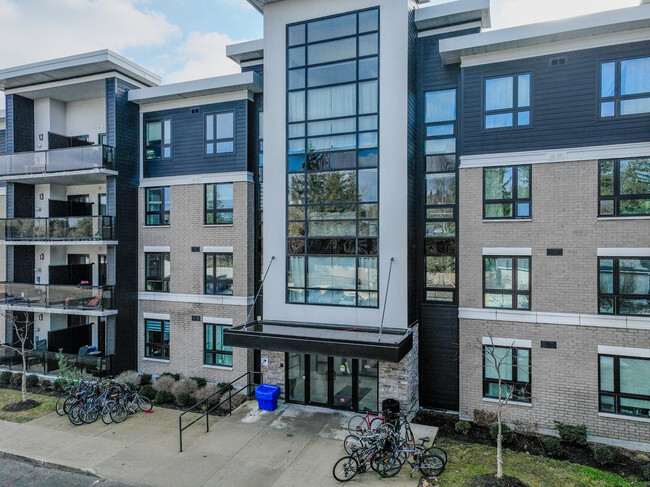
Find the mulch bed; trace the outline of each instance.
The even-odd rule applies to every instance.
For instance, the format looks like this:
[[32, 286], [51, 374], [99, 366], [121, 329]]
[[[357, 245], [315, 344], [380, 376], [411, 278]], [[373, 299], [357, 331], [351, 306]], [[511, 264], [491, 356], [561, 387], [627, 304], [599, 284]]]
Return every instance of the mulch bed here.
[[[574, 463], [588, 466], [602, 470], [612, 472], [625, 477], [631, 475], [642, 478], [642, 468], [648, 463], [648, 455], [616, 447], [609, 447], [615, 454], [614, 462], [609, 465], [599, 465], [594, 458], [593, 448], [600, 445], [589, 444], [585, 446], [564, 445], [564, 455], [561, 459]], [[470, 430], [465, 435], [455, 431], [455, 424], [459, 421], [458, 416], [427, 410], [419, 410], [413, 422], [439, 427], [438, 437], [443, 437], [466, 443], [476, 443], [493, 446], [497, 446], [490, 434], [490, 427], [472, 422]], [[529, 432], [522, 432], [515, 429], [513, 441], [503, 446], [511, 450], [541, 456], [546, 456], [543, 441], [546, 436]], [[499, 484], [476, 484], [476, 487], [490, 486]]]
[[480, 475], [474, 479], [470, 485], [470, 487], [530, 487], [526, 483], [514, 477], [506, 476], [504, 475], [502, 479], [497, 479], [495, 475]]
[[2, 410], [8, 412], [20, 412], [29, 410], [37, 407], [42, 403], [31, 399], [27, 400], [9, 404], [3, 407]]

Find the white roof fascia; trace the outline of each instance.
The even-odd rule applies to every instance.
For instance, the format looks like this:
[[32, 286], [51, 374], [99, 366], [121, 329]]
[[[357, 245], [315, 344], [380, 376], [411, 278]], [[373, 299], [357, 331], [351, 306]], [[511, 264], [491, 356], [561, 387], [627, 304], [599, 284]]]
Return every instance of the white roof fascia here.
[[246, 61], [256, 60], [263, 58], [264, 52], [264, 39], [256, 39], [258, 40], [247, 41], [226, 46], [226, 56], [239, 64]]
[[490, 0], [459, 0], [441, 4], [421, 8], [415, 11], [415, 24], [418, 30], [425, 30], [452, 25], [460, 24], [480, 20], [483, 28], [489, 28], [491, 25], [490, 10]]

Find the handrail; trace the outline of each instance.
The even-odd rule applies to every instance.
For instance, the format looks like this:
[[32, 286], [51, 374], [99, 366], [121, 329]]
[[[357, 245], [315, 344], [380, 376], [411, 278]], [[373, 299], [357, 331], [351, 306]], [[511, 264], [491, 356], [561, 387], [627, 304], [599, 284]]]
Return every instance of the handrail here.
[[[229, 414], [232, 414], [232, 397], [235, 396], [245, 389], [247, 389], [249, 398], [252, 396], [250, 389], [253, 384], [251, 381], [251, 376], [259, 375], [261, 384], [263, 380], [262, 372], [248, 371], [221, 388], [217, 391], [209, 396], [203, 399], [184, 411], [179, 416], [179, 451], [183, 452], [182, 432], [195, 424], [205, 416], [206, 422], [206, 432], [209, 432], [209, 414], [227, 402], [229, 403]], [[204, 403], [206, 404], [205, 410], [203, 414], [185, 426], [182, 426], [182, 417]], [[209, 406], [209, 400], [227, 390], [229, 393], [228, 398], [223, 400], [211, 408]], [[247, 383], [245, 387], [242, 387], [233, 394], [233, 384], [247, 376]]]
[[40, 174], [69, 171], [100, 169], [113, 169], [115, 157], [115, 150], [112, 146], [100, 145], [86, 145], [88, 146], [69, 147], [39, 151], [19, 152], [0, 156], [0, 177], [15, 175]]

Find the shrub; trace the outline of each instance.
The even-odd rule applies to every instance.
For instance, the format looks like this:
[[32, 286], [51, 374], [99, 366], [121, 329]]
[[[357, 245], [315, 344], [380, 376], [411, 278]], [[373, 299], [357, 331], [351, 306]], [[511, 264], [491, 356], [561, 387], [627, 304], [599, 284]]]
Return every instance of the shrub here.
[[642, 467], [641, 474], [642, 478], [647, 481], [650, 481], [650, 465], [645, 465]]
[[553, 458], [559, 459], [564, 457], [565, 453], [564, 448], [560, 439], [553, 437], [546, 437], [543, 441], [544, 448], [546, 456]]
[[180, 392], [180, 393], [176, 395], [176, 404], [181, 407], [189, 407], [192, 403], [192, 398], [189, 393], [184, 392]]
[[486, 427], [490, 427], [492, 424], [497, 422], [497, 417], [496, 413], [491, 412], [482, 410], [474, 410], [474, 422], [480, 426]]
[[180, 374], [176, 374], [168, 372], [163, 372], [165, 373], [161, 374], [161, 377], [164, 376], [172, 377], [175, 381], [179, 381], [180, 379]]
[[[241, 393], [232, 397], [231, 401], [232, 405], [232, 411], [248, 400], [248, 398], [245, 394]], [[221, 405], [219, 409], [224, 412], [228, 412], [230, 408], [229, 400], [225, 402], [225, 403]], [[221, 399], [228, 399], [225, 394]]]
[[594, 450], [594, 458], [599, 466], [605, 466], [613, 464], [615, 460], [615, 452], [610, 448], [606, 446], [602, 445], [603, 446], [597, 446]]
[[33, 374], [31, 374], [26, 376], [26, 386], [29, 388], [34, 388], [38, 386], [39, 384], [39, 377]]
[[22, 382], [22, 374], [20, 373], [13, 373], [11, 377], [11, 384], [15, 386], [21, 386]]
[[140, 386], [144, 386], [151, 385], [152, 381], [152, 375], [150, 374], [141, 374], [140, 377]]
[[218, 391], [219, 390], [223, 389], [224, 391], [222, 392], [226, 392], [230, 390], [233, 390], [234, 388], [230, 383], [226, 382], [221, 382], [217, 384]]
[[[211, 385], [207, 385], [199, 389], [194, 393], [194, 399], [198, 402], [214, 394], [219, 390], [217, 386]], [[220, 401], [220, 396], [216, 394], [209, 402], [209, 406], [212, 406], [216, 404]]]
[[171, 394], [172, 388], [176, 384], [176, 380], [172, 377], [167, 375], [161, 375], [153, 384], [153, 388], [157, 391], [165, 391]]
[[116, 377], [116, 382], [120, 384], [125, 384], [132, 388], [139, 387], [141, 378], [139, 374], [135, 371], [131, 370], [128, 370], [123, 372]]
[[166, 390], [159, 390], [156, 395], [155, 398], [155, 402], [158, 404], [166, 404], [173, 401], [175, 399], [174, 398], [170, 392]]
[[471, 429], [471, 425], [472, 424], [467, 421], [459, 421], [455, 423], [455, 431], [460, 434], [467, 435]]
[[64, 379], [59, 379], [61, 378], [54, 380], [54, 387], [55, 391], [59, 392], [63, 392], [67, 383]]
[[555, 427], [563, 441], [569, 444], [583, 446], [587, 444], [587, 431], [586, 426], [582, 425], [577, 426], [568, 425], [555, 421]]
[[145, 385], [140, 388], [139, 393], [141, 395], [153, 400], [155, 399], [157, 395], [157, 391], [150, 385]]
[[194, 392], [198, 389], [197, 383], [191, 379], [184, 379], [174, 384], [171, 391], [174, 396], [177, 396], [182, 393], [186, 393], [188, 396], [192, 396]]
[[52, 383], [51, 381], [47, 379], [43, 379], [40, 384], [43, 389], [48, 389], [52, 387]]
[[0, 384], [6, 385], [10, 383], [12, 374], [10, 371], [4, 371], [0, 373]]
[[[515, 435], [511, 428], [506, 425], [507, 424], [502, 424], [502, 443], [505, 445], [513, 442], [515, 438]], [[495, 442], [497, 441], [498, 429], [498, 424], [494, 423], [490, 428], [490, 435]]]
[[206, 379], [205, 379], [201, 377], [190, 377], [191, 380], [194, 380], [197, 384], [198, 388], [202, 388], [202, 387], [206, 386], [207, 382]]

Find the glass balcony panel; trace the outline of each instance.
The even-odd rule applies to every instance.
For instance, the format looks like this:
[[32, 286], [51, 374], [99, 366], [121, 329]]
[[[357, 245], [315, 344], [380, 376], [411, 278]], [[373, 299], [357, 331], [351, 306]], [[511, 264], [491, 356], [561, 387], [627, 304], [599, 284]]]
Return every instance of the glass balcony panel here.
[[29, 152], [10, 154], [0, 156], [0, 176], [49, 173], [93, 169], [113, 169], [114, 157], [114, 148], [107, 146], [96, 145], [90, 146], [74, 147], [47, 151]]
[[112, 293], [112, 287], [51, 285], [14, 283], [0, 283], [0, 300], [8, 305], [36, 307], [46, 307], [64, 309], [96, 310], [113, 309]]
[[109, 216], [85, 216], [83, 217], [30, 218], [0, 219], [0, 239], [16, 241], [44, 241], [48, 240], [61, 241], [92, 241], [111, 240], [113, 236], [113, 218]]

